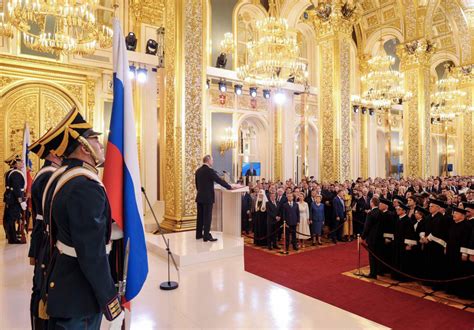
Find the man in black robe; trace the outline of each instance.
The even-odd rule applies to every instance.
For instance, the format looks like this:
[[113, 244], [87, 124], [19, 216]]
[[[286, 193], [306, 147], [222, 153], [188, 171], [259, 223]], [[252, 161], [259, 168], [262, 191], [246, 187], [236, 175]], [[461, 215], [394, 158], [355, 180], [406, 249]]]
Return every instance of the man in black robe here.
[[394, 271], [392, 274], [392, 278], [402, 281], [408, 280], [402, 273], [408, 274], [412, 273], [413, 258], [412, 247], [417, 245], [416, 233], [413, 227], [413, 223], [407, 215], [409, 208], [406, 204], [400, 204], [395, 208], [398, 218], [395, 223], [393, 250], [393, 265], [395, 269], [401, 271], [399, 272]]
[[414, 264], [413, 265], [413, 274], [418, 277], [422, 277], [425, 276], [424, 271], [426, 267], [426, 263], [424, 253], [424, 246], [422, 242], [426, 235], [425, 231], [426, 223], [426, 219], [430, 214], [428, 210], [420, 206], [416, 206], [414, 216], [416, 221], [413, 226], [415, 231], [417, 240], [419, 244], [413, 247], [412, 251], [413, 255]]
[[[448, 268], [448, 278], [453, 279], [463, 277], [469, 275], [468, 247], [472, 229], [470, 224], [465, 219], [467, 212], [465, 209], [453, 207], [453, 224], [451, 224], [447, 238], [446, 256]], [[449, 292], [464, 298], [468, 298], [469, 293], [466, 289], [469, 281], [463, 280], [448, 283], [447, 288]]]
[[[383, 241], [383, 245], [380, 249], [380, 256], [383, 261], [388, 265], [392, 265], [394, 232], [395, 215], [388, 209], [392, 207], [392, 203], [388, 200], [381, 198], [379, 204], [380, 216], [380, 230], [382, 234]], [[380, 266], [378, 270], [380, 276], [391, 271], [384, 265], [378, 265]]]
[[[430, 199], [429, 208], [430, 216], [426, 224], [425, 234], [426, 236], [423, 241], [425, 245], [427, 264], [427, 268], [426, 273], [430, 279], [441, 280], [446, 278], [446, 258], [445, 256], [446, 242], [449, 229], [449, 221], [441, 214], [441, 209], [447, 207], [443, 201], [435, 199]], [[434, 289], [440, 289], [442, 285], [434, 285]]]
[[369, 256], [370, 272], [368, 276], [370, 278], [376, 279], [378, 272], [378, 262], [374, 255], [379, 256], [383, 238], [380, 234], [380, 219], [379, 200], [377, 197], [373, 197], [370, 202], [371, 210], [368, 214], [365, 222], [364, 229], [361, 237], [367, 244], [371, 252], [369, 252]]
[[241, 230], [247, 234], [249, 234], [251, 213], [252, 199], [250, 194], [251, 190], [250, 191], [251, 187], [249, 187], [249, 191], [244, 193], [242, 197], [241, 208], [241, 219], [242, 223], [241, 226]]

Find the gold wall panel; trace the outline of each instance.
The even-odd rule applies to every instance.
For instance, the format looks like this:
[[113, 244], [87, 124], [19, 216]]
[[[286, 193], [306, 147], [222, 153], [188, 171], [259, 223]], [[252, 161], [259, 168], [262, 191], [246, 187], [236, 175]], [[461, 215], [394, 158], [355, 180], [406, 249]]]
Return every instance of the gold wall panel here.
[[[25, 121], [29, 125], [31, 142], [35, 141], [51, 127], [57, 124], [71, 108], [74, 103], [70, 97], [65, 94], [60, 90], [45, 84], [31, 83], [33, 84], [23, 84], [16, 87], [1, 95], [0, 110], [0, 156], [3, 160], [14, 152], [21, 152], [22, 147]], [[39, 171], [40, 166], [40, 161], [36, 155], [31, 154], [32, 168], [33, 172]], [[4, 191], [4, 181], [0, 181], [0, 191]], [[2, 163], [3, 171], [7, 170], [7, 166]], [[10, 82], [15, 81], [12, 78]]]
[[203, 2], [190, 0], [182, 1], [166, 0], [165, 27], [165, 50], [167, 55], [165, 66], [165, 143], [166, 147], [165, 156], [164, 182], [165, 192], [165, 216], [163, 227], [170, 230], [180, 230], [193, 229], [195, 225], [196, 210], [194, 180], [194, 173], [200, 165], [203, 154], [203, 82], [204, 37], [203, 21], [205, 8]]
[[403, 104], [404, 110], [403, 124], [404, 136], [404, 165], [405, 171], [404, 175], [410, 177], [424, 177], [430, 174], [430, 166], [431, 162], [430, 153], [431, 132], [430, 115], [430, 60], [434, 50], [431, 42], [421, 39], [397, 46], [397, 53], [401, 60], [401, 70], [405, 75], [405, 89], [411, 92], [413, 97]]

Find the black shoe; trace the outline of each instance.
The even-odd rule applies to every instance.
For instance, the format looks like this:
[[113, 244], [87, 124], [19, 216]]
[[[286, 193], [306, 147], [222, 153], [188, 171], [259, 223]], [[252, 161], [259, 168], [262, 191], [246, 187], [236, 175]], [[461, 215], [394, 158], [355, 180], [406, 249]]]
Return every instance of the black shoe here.
[[218, 240], [217, 238], [213, 238], [212, 236], [207, 237], [209, 238], [204, 238], [203, 241], [206, 242], [208, 241], [213, 242]]
[[274, 249], [270, 246], [266, 248], [268, 248], [268, 250], [272, 250]]
[[361, 276], [372, 279], [377, 279], [377, 275], [370, 274], [366, 275], [365, 274]]
[[200, 236], [201, 237], [196, 236], [196, 240], [202, 239], [204, 237]]
[[337, 244], [337, 240], [334, 238], [333, 237], [332, 242], [335, 244]]

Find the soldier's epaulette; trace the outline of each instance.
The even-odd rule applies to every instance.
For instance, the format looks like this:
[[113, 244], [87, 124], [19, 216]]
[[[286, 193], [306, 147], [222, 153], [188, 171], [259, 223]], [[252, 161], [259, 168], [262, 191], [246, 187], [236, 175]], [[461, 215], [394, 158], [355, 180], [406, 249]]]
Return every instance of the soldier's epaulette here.
[[79, 167], [75, 167], [64, 172], [58, 181], [53, 194], [52, 200], [54, 200], [55, 195], [59, 192], [64, 185], [71, 180], [78, 177], [83, 176], [98, 183], [103, 187], [103, 184], [99, 177], [96, 169], [89, 165], [87, 166]]
[[115, 296], [111, 301], [106, 304], [104, 312], [105, 317], [110, 321], [114, 319], [118, 316], [119, 316], [122, 311], [122, 309], [120, 303], [119, 296]]
[[48, 166], [41, 168], [36, 174], [34, 178], [33, 182], [43, 174], [46, 173], [54, 172], [57, 168], [52, 166]]

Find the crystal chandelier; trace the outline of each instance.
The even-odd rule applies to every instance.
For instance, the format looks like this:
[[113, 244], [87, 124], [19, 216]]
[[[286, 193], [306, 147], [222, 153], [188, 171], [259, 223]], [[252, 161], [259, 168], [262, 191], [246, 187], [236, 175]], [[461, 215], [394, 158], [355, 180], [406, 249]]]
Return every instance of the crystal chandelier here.
[[[448, 62], [449, 58], [446, 51], [446, 61], [444, 66], [445, 68], [443, 75], [443, 77], [436, 82], [436, 92], [431, 97], [432, 101], [431, 106], [431, 112], [432, 122], [437, 121], [445, 122], [454, 120], [456, 116], [460, 115], [467, 109], [467, 105], [464, 103], [464, 99], [467, 93], [458, 89], [459, 84], [459, 80], [450, 74], [450, 66]], [[445, 15], [445, 24], [448, 25], [447, 17]], [[445, 9], [447, 4], [446, 0], [444, 3]]]
[[26, 0], [10, 0], [7, 5], [11, 25], [21, 31], [24, 44], [31, 49], [42, 52], [48, 52], [56, 55], [63, 54], [67, 55], [72, 54], [86, 55], [94, 53], [97, 45], [104, 49], [112, 46], [112, 28], [97, 23], [96, 16], [98, 0]]
[[467, 93], [458, 89], [459, 79], [456, 78], [450, 75], [450, 65], [446, 62], [443, 77], [436, 82], [436, 92], [431, 96], [432, 100], [431, 109], [431, 117], [438, 121], [447, 121], [452, 120], [457, 116], [461, 115], [467, 108], [466, 104], [464, 103], [464, 99]]
[[242, 66], [237, 69], [237, 73], [239, 78], [251, 84], [257, 84], [272, 87], [279, 87], [285, 84], [289, 79], [296, 83], [303, 83], [306, 78], [307, 62], [299, 58], [300, 51], [297, 40], [297, 34], [295, 30], [289, 28], [286, 20], [279, 17], [278, 12], [279, 4], [275, 4], [275, 0], [271, 0], [270, 4], [269, 17], [256, 22], [256, 32], [252, 41], [247, 44], [247, 64]]
[[[389, 109], [396, 104], [400, 104], [411, 97], [411, 93], [405, 91], [404, 86], [404, 74], [398, 71], [393, 69], [395, 58], [388, 55], [379, 55], [372, 58], [368, 61], [368, 73], [360, 78], [365, 87], [361, 99], [376, 109]], [[383, 40], [380, 40], [382, 49]]]

